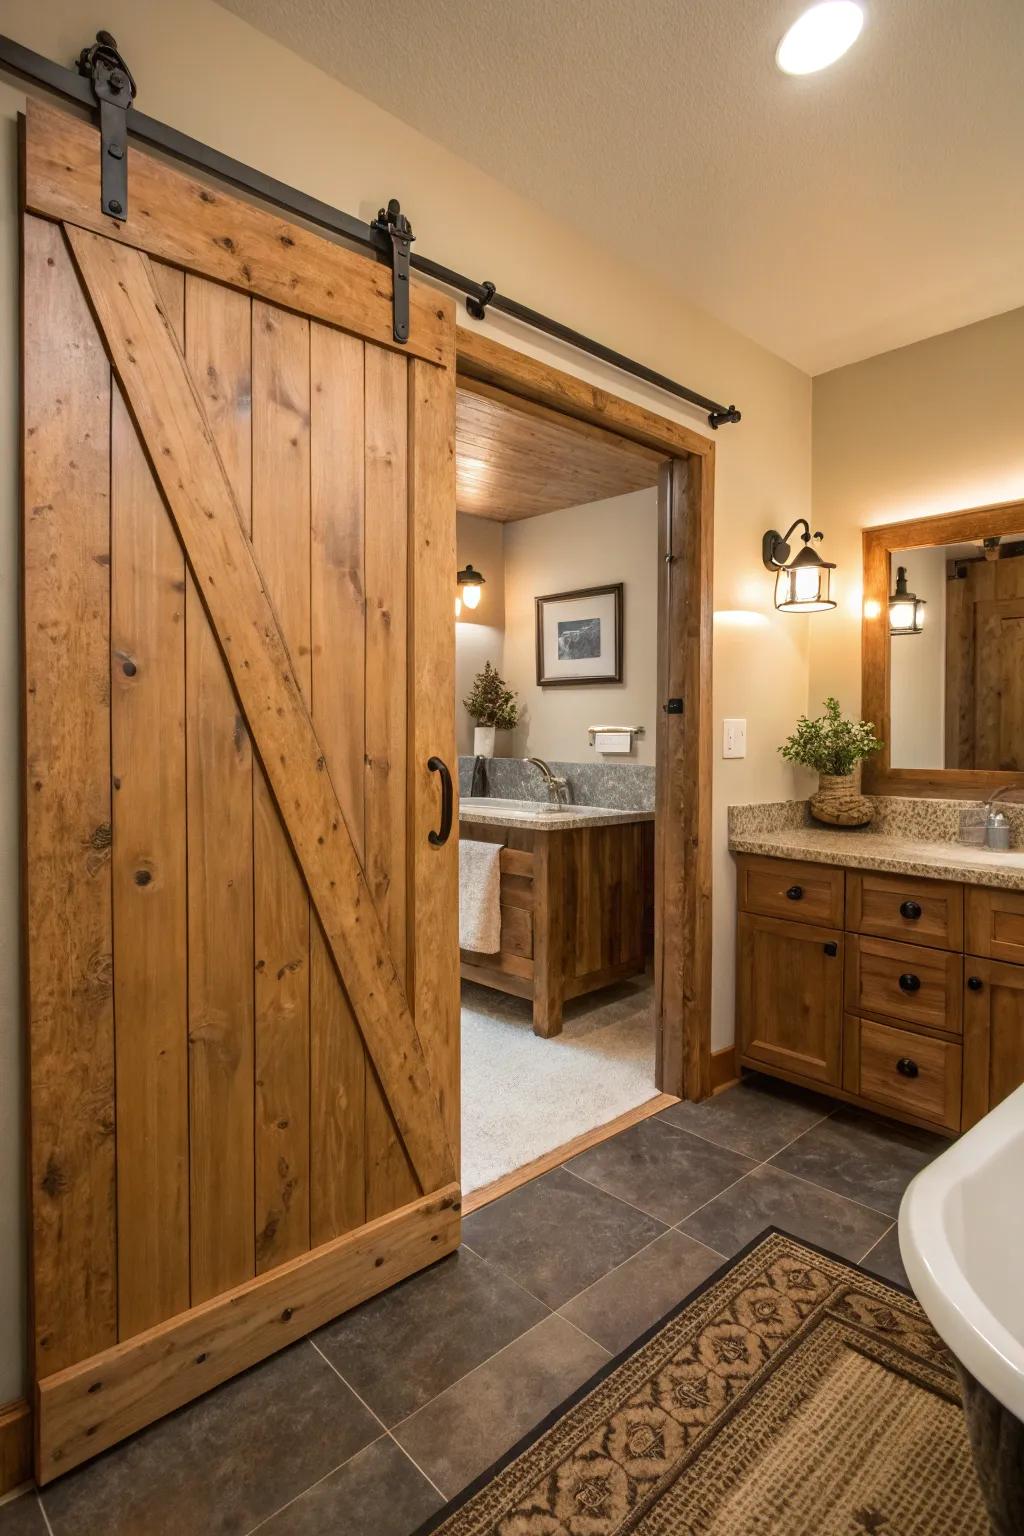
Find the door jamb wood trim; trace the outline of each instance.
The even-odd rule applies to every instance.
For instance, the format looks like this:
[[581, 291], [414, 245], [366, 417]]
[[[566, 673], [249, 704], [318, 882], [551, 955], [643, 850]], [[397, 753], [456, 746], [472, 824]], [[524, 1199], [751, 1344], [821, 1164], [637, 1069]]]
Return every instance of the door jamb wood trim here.
[[659, 788], [664, 780], [668, 791], [659, 795], [656, 844], [673, 832], [669, 854], [680, 859], [683, 869], [678, 910], [656, 922], [655, 975], [659, 975], [659, 948], [668, 937], [669, 969], [663, 991], [672, 1001], [660, 1018], [658, 1089], [675, 1096], [699, 1100], [711, 1092], [711, 959], [712, 606], [711, 569], [713, 542], [715, 443], [690, 428], [498, 342], [479, 330], [456, 326], [456, 375], [486, 382], [513, 395], [605, 429], [688, 464], [684, 547], [678, 548], [674, 568], [682, 578], [670, 583], [664, 629], [682, 638], [675, 665], [687, 691], [685, 727], [673, 737], [681, 771], [668, 775], [666, 762], [659, 762]]

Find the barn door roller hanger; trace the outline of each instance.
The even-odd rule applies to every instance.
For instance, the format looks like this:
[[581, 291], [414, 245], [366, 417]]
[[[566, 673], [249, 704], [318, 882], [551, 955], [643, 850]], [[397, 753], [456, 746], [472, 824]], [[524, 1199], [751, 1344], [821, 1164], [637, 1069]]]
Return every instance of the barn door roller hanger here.
[[409, 273], [415, 271], [462, 294], [468, 313], [480, 320], [492, 309], [704, 411], [711, 429], [741, 421], [741, 412], [732, 404], [726, 406], [499, 292], [493, 282], [479, 282], [411, 250], [413, 230], [397, 199], [391, 199], [370, 224], [242, 163], [168, 125], [138, 112], [132, 105], [137, 92], [134, 79], [111, 34], [100, 31], [94, 43], [81, 51], [77, 71], [65, 68], [5, 36], [0, 36], [0, 70], [30, 81], [73, 103], [99, 109], [101, 144], [101, 208], [104, 215], [123, 222], [128, 211], [127, 140], [129, 132], [138, 141], [245, 190], [286, 211], [373, 252], [377, 259], [391, 264], [393, 278], [393, 336], [398, 344], [409, 340]]

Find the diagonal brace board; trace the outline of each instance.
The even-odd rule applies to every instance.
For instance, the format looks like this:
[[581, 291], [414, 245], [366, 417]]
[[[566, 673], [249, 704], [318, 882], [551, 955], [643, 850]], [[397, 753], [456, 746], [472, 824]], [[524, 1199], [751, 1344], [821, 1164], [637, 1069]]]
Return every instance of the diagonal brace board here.
[[239, 518], [234, 496], [180, 347], [160, 308], [148, 256], [71, 225], [64, 225], [71, 249], [117, 376], [184, 549], [293, 849], [397, 1126], [424, 1191], [433, 1191], [454, 1177], [454, 1161], [421, 1042], [296, 677], [281, 629]]

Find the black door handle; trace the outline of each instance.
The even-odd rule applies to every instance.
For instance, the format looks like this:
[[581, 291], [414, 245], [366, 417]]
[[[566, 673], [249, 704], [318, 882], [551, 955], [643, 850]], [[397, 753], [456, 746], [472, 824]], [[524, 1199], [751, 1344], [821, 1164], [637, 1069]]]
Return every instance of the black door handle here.
[[908, 899], [901, 904], [899, 909], [900, 915], [909, 920], [916, 920], [920, 918], [922, 914], [922, 909], [919, 903]]
[[983, 981], [981, 977], [977, 976], [970, 976], [967, 980], [967, 987], [971, 990], [976, 992], [982, 990], [983, 986]]
[[832, 957], [836, 956], [838, 952], [838, 943], [835, 941], [829, 941], [824, 943], [823, 950], [826, 955]]
[[441, 819], [439, 831], [431, 830], [428, 835], [428, 842], [435, 847], [443, 846], [447, 841], [451, 833], [453, 817], [453, 788], [451, 774], [445, 762], [435, 755], [429, 758], [427, 766], [430, 771], [439, 773], [441, 777]]
[[802, 887], [798, 884], [794, 884], [786, 890], [786, 894], [787, 898], [794, 902], [802, 899], [804, 893]]
[[911, 1058], [905, 1057], [899, 1059], [896, 1064], [896, 1068], [898, 1072], [905, 1077], [910, 1078], [916, 1078], [919, 1074], [918, 1064]]
[[899, 978], [898, 984], [903, 991], [909, 993], [914, 993], [919, 990], [921, 983], [919, 977], [912, 973], [904, 973]]

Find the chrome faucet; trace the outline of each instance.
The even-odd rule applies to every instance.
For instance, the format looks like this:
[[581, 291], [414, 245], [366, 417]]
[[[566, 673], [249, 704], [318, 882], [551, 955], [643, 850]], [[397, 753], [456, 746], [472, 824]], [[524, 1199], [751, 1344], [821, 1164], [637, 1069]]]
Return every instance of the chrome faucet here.
[[570, 802], [569, 784], [567, 778], [556, 776], [552, 771], [550, 767], [544, 760], [537, 757], [530, 757], [527, 761], [538, 769], [544, 778], [549, 799], [558, 805], [566, 805]]

